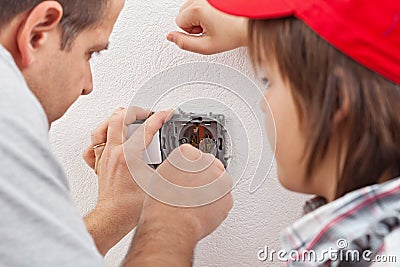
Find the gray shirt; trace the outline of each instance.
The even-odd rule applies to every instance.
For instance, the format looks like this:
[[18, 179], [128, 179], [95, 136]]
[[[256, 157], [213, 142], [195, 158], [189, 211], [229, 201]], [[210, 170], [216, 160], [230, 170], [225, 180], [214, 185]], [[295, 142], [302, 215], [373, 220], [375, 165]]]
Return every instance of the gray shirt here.
[[105, 266], [104, 260], [97, 250], [94, 243], [70, 197], [66, 176], [51, 151], [48, 140], [48, 123], [47, 118], [42, 107], [28, 87], [22, 75], [9, 52], [0, 45], [0, 266], [22, 266], [39, 267], [48, 266], [54, 267], [73, 266]]

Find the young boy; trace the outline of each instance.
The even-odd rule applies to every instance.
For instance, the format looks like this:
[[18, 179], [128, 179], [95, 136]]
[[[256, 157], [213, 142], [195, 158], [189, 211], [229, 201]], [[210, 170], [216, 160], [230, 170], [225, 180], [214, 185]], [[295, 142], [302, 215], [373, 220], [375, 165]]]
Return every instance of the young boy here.
[[[205, 54], [211, 54], [248, 45], [253, 65], [268, 82], [262, 106], [265, 111], [270, 106], [276, 126], [276, 157], [279, 181], [289, 190], [318, 196], [305, 204], [305, 216], [283, 232], [281, 240], [289, 264], [301, 264], [337, 266], [354, 265], [363, 266], [382, 263], [400, 264], [400, 252], [398, 248], [400, 235], [400, 108], [400, 1], [388, 0], [375, 1], [361, 0], [209, 0], [210, 4], [221, 11], [232, 15], [245, 17], [250, 20], [229, 16], [211, 8], [205, 1], [196, 0], [185, 3], [176, 21], [178, 25], [189, 34], [174, 32], [166, 37], [183, 49]], [[189, 35], [203, 33], [200, 37]]]

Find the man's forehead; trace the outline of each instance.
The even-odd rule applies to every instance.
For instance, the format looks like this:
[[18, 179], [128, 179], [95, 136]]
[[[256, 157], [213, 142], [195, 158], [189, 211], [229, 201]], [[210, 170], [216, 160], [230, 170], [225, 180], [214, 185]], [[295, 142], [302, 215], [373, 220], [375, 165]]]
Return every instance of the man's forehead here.
[[119, 15], [121, 11], [124, 6], [125, 2], [125, 0], [109, 0], [108, 6], [105, 11], [104, 14], [104, 20], [106, 21], [108, 20], [113, 21], [115, 22]]
[[116, 21], [124, 5], [125, 1], [123, 0], [110, 0], [108, 6], [105, 11], [103, 18], [97, 26], [91, 29], [88, 30], [93, 32], [92, 33], [96, 35], [97, 39], [101, 41], [102, 37], [103, 39], [107, 38], [107, 41], [103, 40], [102, 45], [103, 47], [107, 47], [108, 42], [108, 38], [112, 31]]
[[125, 1], [123, 0], [110, 0], [108, 5], [102, 18], [96, 26], [88, 28], [81, 33], [77, 38], [79, 41], [75, 43], [82, 45], [89, 51], [94, 52], [100, 51], [108, 49], [109, 45], [109, 38], [113, 29], [115, 23], [124, 5]]

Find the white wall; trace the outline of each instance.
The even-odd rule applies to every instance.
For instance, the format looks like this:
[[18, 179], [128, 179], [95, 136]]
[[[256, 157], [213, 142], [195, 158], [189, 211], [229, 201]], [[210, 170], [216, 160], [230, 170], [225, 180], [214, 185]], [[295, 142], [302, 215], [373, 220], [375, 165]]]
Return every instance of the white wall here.
[[[253, 77], [245, 49], [207, 57], [181, 51], [164, 39], [169, 30], [175, 29], [174, 18], [183, 2], [182, 0], [156, 0], [150, 1], [128, 0], [111, 38], [110, 50], [93, 61], [93, 66], [95, 89], [91, 95], [80, 99], [60, 121], [54, 124], [51, 133], [51, 142], [56, 155], [62, 163], [68, 175], [72, 191], [72, 195], [83, 215], [94, 207], [97, 195], [97, 183], [96, 176], [84, 163], [81, 156], [84, 149], [89, 143], [90, 132], [117, 107], [129, 105], [132, 98], [144, 82], [160, 71], [188, 62], [205, 61], [222, 63]], [[241, 104], [239, 98], [222, 94], [215, 94], [215, 88], [196, 87], [200, 97], [210, 98], [225, 103], [226, 107], [222, 109], [228, 116], [228, 126], [232, 129], [231, 134], [237, 145], [233, 149], [237, 159], [247, 153], [249, 157], [249, 169], [233, 192], [235, 203], [229, 217], [219, 229], [200, 243], [196, 251], [195, 266], [278, 266], [283, 264], [277, 263], [262, 263], [257, 260], [257, 251], [266, 245], [271, 249], [279, 249], [279, 232], [301, 215], [301, 207], [305, 197], [285, 191], [277, 182], [275, 165], [265, 183], [252, 195], [248, 190], [252, 174], [257, 168], [257, 154], [239, 150], [243, 137], [240, 133], [243, 127], [247, 128], [250, 140], [255, 147], [263, 145], [257, 132], [252, 130], [257, 123], [256, 118], [240, 108]], [[108, 254], [106, 260], [109, 266], [118, 266], [123, 258], [133, 235], [129, 235]], [[221, 106], [211, 100], [206, 103], [190, 102], [189, 108], [198, 111], [209, 109], [215, 112], [221, 110]], [[254, 112], [261, 115], [258, 105], [260, 95], [244, 87], [242, 93], [248, 98]], [[178, 94], [178, 96], [168, 97], [163, 100], [163, 105], [170, 106], [188, 101], [191, 94]], [[141, 95], [147, 107], [152, 100], [153, 94]], [[268, 156], [262, 164], [269, 164], [273, 152], [268, 148]], [[244, 121], [244, 125], [236, 122], [229, 114], [234, 114]], [[233, 176], [238, 176], [237, 170], [232, 166]], [[261, 180], [264, 176], [260, 176], [255, 179]], [[194, 88], [187, 88], [188, 92]]]

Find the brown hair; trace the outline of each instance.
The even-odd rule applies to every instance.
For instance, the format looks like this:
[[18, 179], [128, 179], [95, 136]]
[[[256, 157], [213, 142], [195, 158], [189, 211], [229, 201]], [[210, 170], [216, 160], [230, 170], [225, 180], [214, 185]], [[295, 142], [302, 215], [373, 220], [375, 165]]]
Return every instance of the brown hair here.
[[319, 36], [300, 20], [290, 16], [290, 18], [269, 20], [249, 20], [249, 38], [250, 56], [255, 67], [262, 66], [264, 57], [270, 59], [277, 64], [280, 73], [283, 78], [290, 86], [301, 123], [307, 117], [307, 141], [305, 155], [307, 165], [306, 176], [310, 177], [314, 168], [326, 154], [327, 148], [333, 132], [333, 119], [336, 112], [343, 105], [345, 100], [348, 101], [348, 117], [339, 127], [340, 140], [347, 140], [346, 145], [343, 141], [339, 147], [338, 155], [344, 152], [344, 158], [338, 160], [338, 170], [336, 199], [346, 193], [376, 183], [384, 173], [394, 178], [400, 174], [400, 86], [386, 79], [356, 62], [335, 48]]
[[[68, 49], [76, 36], [84, 30], [97, 25], [103, 16], [105, 8], [109, 0], [57, 0], [63, 7], [64, 14], [60, 23], [62, 32], [61, 49]], [[36, 6], [46, 0], [0, 0], [0, 31], [15, 17], [21, 13], [32, 10]]]

